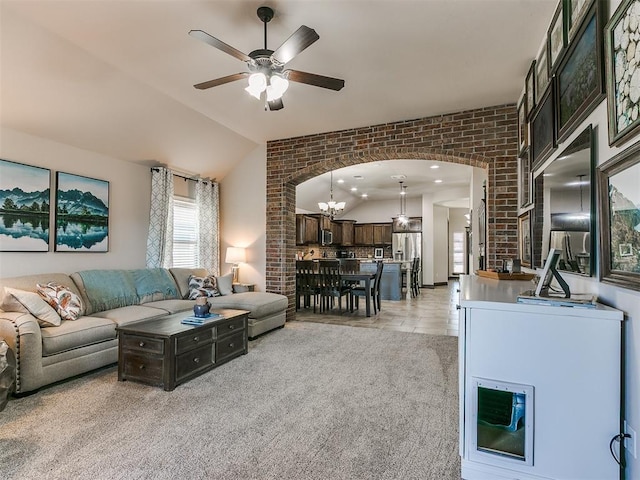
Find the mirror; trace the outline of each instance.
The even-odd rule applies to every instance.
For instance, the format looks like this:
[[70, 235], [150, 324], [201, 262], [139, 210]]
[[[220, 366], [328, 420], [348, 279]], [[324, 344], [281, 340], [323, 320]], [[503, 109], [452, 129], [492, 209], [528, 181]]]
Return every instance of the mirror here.
[[591, 276], [594, 270], [594, 242], [592, 241], [594, 233], [595, 202], [593, 184], [595, 163], [592, 128], [590, 125], [553, 161], [537, 174], [534, 180], [534, 202], [532, 230], [532, 267], [542, 267], [551, 248], [558, 249], [561, 253], [558, 265], [558, 270], [584, 275]]

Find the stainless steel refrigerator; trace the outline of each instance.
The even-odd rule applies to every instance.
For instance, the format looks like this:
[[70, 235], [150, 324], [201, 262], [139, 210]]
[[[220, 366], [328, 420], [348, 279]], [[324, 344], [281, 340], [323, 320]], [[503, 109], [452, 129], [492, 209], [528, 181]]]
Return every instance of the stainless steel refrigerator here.
[[409, 232], [405, 233], [392, 233], [392, 245], [394, 260], [399, 261], [410, 261], [416, 257], [421, 257], [421, 248], [422, 244], [420, 232]]

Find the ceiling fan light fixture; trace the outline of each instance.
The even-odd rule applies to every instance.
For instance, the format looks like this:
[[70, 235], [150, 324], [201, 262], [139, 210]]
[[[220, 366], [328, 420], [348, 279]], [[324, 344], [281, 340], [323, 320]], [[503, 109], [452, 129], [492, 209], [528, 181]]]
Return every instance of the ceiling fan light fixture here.
[[289, 81], [285, 78], [273, 74], [270, 78], [270, 85], [266, 87], [267, 97], [267, 101], [271, 101], [276, 100], [282, 97], [287, 90], [289, 86]]
[[248, 81], [248, 85], [245, 89], [248, 93], [258, 99], [260, 99], [261, 93], [267, 89], [267, 79], [265, 75], [261, 72], [257, 72], [250, 75]]

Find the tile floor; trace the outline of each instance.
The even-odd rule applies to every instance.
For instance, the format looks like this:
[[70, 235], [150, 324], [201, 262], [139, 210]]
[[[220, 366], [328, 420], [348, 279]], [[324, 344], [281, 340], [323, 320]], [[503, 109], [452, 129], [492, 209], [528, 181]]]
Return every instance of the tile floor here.
[[371, 328], [377, 328], [427, 334], [458, 336], [458, 309], [457, 311], [459, 281], [451, 279], [447, 286], [440, 286], [433, 288], [422, 288], [420, 295], [414, 298], [398, 301], [382, 301], [381, 311], [374, 315], [372, 306], [372, 317], [365, 317], [364, 300], [360, 300], [360, 308], [349, 314], [345, 307], [345, 297], [343, 297], [343, 314], [339, 313], [336, 301], [336, 307], [328, 312], [319, 313], [319, 307], [314, 314], [313, 307], [296, 311], [296, 321], [338, 324]]

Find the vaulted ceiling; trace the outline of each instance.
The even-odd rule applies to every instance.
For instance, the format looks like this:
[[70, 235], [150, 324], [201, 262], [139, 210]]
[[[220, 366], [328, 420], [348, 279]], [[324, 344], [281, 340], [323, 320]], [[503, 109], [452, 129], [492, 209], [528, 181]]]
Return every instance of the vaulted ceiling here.
[[186, 171], [222, 179], [240, 159], [267, 140], [403, 120], [492, 105], [516, 102], [523, 88], [523, 78], [538, 49], [558, 0], [398, 0], [374, 1], [278, 0], [266, 3], [277, 12], [269, 25], [268, 48], [275, 49], [302, 24], [315, 29], [321, 38], [287, 64], [290, 68], [345, 79], [346, 85], [340, 93], [294, 82], [285, 94], [283, 111], [264, 111], [264, 104], [245, 93], [243, 80], [202, 91], [193, 88], [193, 84], [247, 70], [244, 63], [187, 35], [190, 29], [201, 29], [246, 53], [263, 47], [263, 25], [255, 14], [262, 1], [119, 0], [2, 0], [0, 4], [1, 54], [0, 122], [3, 126], [86, 149], [145, 164], [161, 163]]

